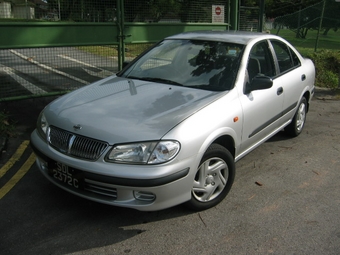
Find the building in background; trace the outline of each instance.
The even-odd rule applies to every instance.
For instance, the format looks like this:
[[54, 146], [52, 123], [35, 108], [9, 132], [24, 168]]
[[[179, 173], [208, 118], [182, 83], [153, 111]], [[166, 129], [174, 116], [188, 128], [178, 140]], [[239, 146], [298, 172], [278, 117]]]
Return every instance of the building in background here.
[[24, 20], [33, 19], [41, 19], [48, 16], [49, 13], [51, 13], [49, 10], [48, 5], [45, 1], [39, 0], [31, 0], [33, 1], [22, 0], [0, 1], [0, 18], [3, 19], [26, 19]]

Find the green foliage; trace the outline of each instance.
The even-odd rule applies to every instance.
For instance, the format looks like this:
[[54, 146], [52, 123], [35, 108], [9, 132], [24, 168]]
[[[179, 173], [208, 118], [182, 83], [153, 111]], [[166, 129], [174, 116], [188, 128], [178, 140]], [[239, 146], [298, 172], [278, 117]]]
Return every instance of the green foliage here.
[[[80, 50], [100, 56], [105, 57], [118, 57], [118, 49], [117, 51], [118, 46], [79, 46], [78, 49]], [[136, 57], [144, 51], [151, 47], [153, 44], [148, 43], [144, 43], [142, 44], [126, 44], [125, 47], [125, 56], [128, 57], [134, 58]]]
[[334, 89], [338, 87], [338, 75], [328, 70], [324, 70], [326, 71], [321, 71], [317, 77], [316, 85], [317, 84], [322, 83], [322, 85], [326, 85], [327, 89], [328, 88]]
[[[305, 57], [312, 59], [315, 65], [316, 69], [316, 85], [320, 87], [332, 88], [333, 89], [338, 88], [339, 84], [340, 68], [340, 31], [336, 31], [332, 30], [327, 33], [327, 35], [323, 35], [320, 32], [319, 39], [317, 48], [317, 52], [315, 52], [315, 47], [317, 35], [317, 31], [315, 30], [310, 31], [305, 39], [300, 38], [296, 38], [295, 33], [288, 29], [284, 29], [279, 31], [278, 35], [284, 38], [297, 48], [301, 54]], [[277, 34], [277, 30], [272, 30], [270, 33]]]
[[304, 7], [303, 4], [298, 2], [294, 4], [295, 8], [288, 12], [287, 11], [280, 16], [269, 16], [271, 17], [275, 17], [274, 26], [279, 29], [284, 28], [292, 30], [296, 35], [297, 38], [306, 38], [307, 34], [312, 30], [318, 30], [320, 25], [323, 27], [325, 36], [332, 29], [337, 30], [340, 26], [340, 19], [338, 18], [338, 14], [340, 10], [340, 4], [332, 0], [327, 0], [323, 1], [318, 1], [318, 3], [312, 4], [313, 1], [310, 1], [309, 5]]
[[289, 0], [265, 0], [265, 7], [266, 5], [265, 11], [266, 17], [271, 17], [273, 18], [286, 15], [286, 14], [290, 14], [295, 12], [298, 10], [303, 9], [314, 4], [322, 2], [319, 0], [293, 0], [295, 1]]
[[[302, 48], [314, 50], [316, 43], [317, 35], [318, 31], [317, 30], [313, 30], [309, 31], [308, 36], [305, 38], [298, 38], [296, 37], [296, 33], [291, 30], [287, 29], [282, 29], [280, 30], [274, 29], [270, 31], [273, 34], [279, 35], [287, 40], [296, 47], [298, 48]], [[327, 35], [323, 35], [322, 31], [319, 36], [319, 41], [317, 47], [317, 49], [324, 49], [339, 50], [340, 48], [340, 31], [336, 31], [332, 30], [328, 31]]]
[[15, 131], [15, 127], [13, 123], [11, 123], [9, 114], [3, 110], [4, 111], [0, 111], [0, 136], [13, 136]]
[[334, 89], [338, 88], [339, 84], [340, 68], [340, 51], [332, 50], [322, 50], [314, 53], [312, 49], [298, 48], [302, 55], [313, 60], [316, 68], [316, 85], [320, 87], [324, 87]]

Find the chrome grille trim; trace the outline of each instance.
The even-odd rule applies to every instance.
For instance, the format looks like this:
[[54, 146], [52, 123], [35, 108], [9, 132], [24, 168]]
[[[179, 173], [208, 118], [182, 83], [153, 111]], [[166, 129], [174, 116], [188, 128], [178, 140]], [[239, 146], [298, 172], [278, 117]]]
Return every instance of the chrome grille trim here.
[[53, 147], [57, 149], [61, 152], [66, 154], [66, 153], [68, 150], [68, 145], [70, 140], [72, 136], [72, 134], [64, 131], [63, 130], [52, 127], [50, 127], [49, 138], [49, 142]]
[[89, 191], [100, 195], [109, 197], [112, 199], [116, 200], [117, 198], [117, 190], [111, 185], [107, 183], [104, 183], [91, 180], [87, 179], [85, 179], [84, 182], [84, 189], [87, 191]]
[[49, 144], [54, 148], [60, 152], [67, 155], [83, 159], [90, 160], [97, 160], [106, 149], [108, 147], [108, 143], [90, 138], [82, 136], [54, 127], [55, 126], [49, 126]]

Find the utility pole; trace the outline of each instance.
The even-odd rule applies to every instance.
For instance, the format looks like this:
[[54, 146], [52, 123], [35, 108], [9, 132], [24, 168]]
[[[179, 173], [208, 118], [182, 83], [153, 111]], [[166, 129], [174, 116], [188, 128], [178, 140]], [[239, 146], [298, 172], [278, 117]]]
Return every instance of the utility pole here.
[[230, 6], [231, 10], [230, 15], [230, 24], [231, 30], [238, 30], [239, 26], [238, 21], [239, 23], [239, 0], [235, 0], [230, 2]]
[[265, 0], [260, 0], [260, 5], [259, 20], [259, 25], [258, 32], [263, 32], [263, 24], [265, 9]]
[[26, 17], [27, 21], [29, 18], [29, 13], [27, 0], [25, 0], [25, 5]]
[[59, 18], [58, 16], [59, 20], [60, 21], [61, 21], [61, 17], [60, 4], [60, 0], [58, 0], [58, 14]]
[[315, 46], [314, 52], [318, 51], [317, 50], [319, 38], [319, 35], [322, 28], [322, 24], [323, 20], [325, 7], [326, 3], [326, 0], [323, 1], [323, 6], [322, 8], [320, 20], [319, 25], [319, 29], [318, 29], [316, 41]]
[[117, 0], [117, 21], [116, 21], [118, 29], [118, 39], [119, 43], [118, 48], [118, 68], [120, 71], [123, 67], [123, 63], [125, 60], [125, 44], [124, 39], [125, 41], [124, 28], [124, 21], [125, 23], [124, 14], [124, 0]]

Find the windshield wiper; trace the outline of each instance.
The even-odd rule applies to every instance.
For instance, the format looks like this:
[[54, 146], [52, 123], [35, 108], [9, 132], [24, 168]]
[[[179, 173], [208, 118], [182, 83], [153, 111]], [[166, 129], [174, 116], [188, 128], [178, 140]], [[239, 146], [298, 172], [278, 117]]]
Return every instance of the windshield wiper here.
[[187, 87], [198, 89], [212, 91], [214, 91], [216, 92], [229, 90], [231, 89], [224, 86], [216, 86], [207, 84], [203, 84], [201, 85], [197, 85], [189, 86]]
[[132, 79], [146, 80], [144, 81], [158, 82], [174, 85], [183, 86], [183, 85], [177, 82], [167, 79], [160, 78], [154, 77], [126, 77]]

